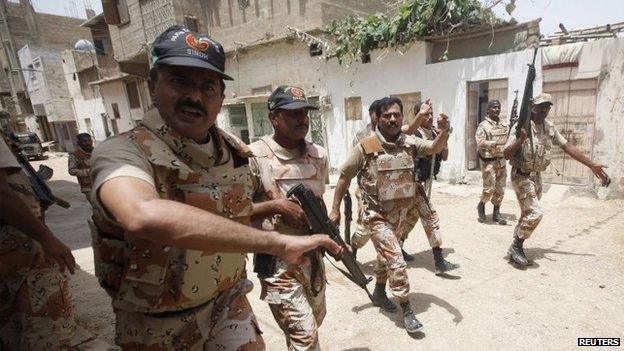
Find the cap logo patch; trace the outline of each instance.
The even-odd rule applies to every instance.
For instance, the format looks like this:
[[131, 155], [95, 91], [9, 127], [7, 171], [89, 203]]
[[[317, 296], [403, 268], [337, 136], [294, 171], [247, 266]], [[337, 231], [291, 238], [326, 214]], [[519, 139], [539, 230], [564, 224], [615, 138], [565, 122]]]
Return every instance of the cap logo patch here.
[[304, 91], [300, 88], [296, 87], [291, 87], [287, 90], [289, 90], [293, 97], [293, 100], [301, 100], [306, 101], [305, 95]]
[[186, 43], [191, 47], [196, 50], [201, 51], [206, 51], [209, 47], [209, 43], [207, 39], [206, 38], [202, 38], [198, 39], [191, 33], [189, 33], [185, 38]]

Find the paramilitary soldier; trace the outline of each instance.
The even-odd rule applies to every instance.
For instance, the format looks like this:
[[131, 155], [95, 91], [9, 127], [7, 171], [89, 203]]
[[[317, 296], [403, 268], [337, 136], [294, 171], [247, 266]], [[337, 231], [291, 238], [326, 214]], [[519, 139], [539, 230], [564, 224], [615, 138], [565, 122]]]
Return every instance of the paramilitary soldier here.
[[44, 211], [17, 159], [12, 152], [16, 151], [8, 146], [11, 141], [0, 131], [0, 322], [0, 350], [58, 350], [70, 348], [76, 327], [71, 300], [68, 277], [64, 274], [65, 268], [74, 273], [75, 261], [70, 249], [59, 240], [43, 223]]
[[[427, 182], [432, 182], [431, 175], [435, 178], [439, 172], [441, 166], [441, 162], [448, 160], [448, 145], [445, 145], [442, 151], [434, 156], [419, 157], [416, 161], [415, 168], [416, 180], [427, 190]], [[413, 110], [416, 122], [420, 123], [414, 134], [417, 138], [434, 141], [440, 131], [435, 128], [433, 122], [434, 118], [432, 108], [430, 101], [423, 102], [419, 101], [415, 105]], [[415, 259], [413, 255], [409, 254], [402, 248], [410, 233], [418, 222], [419, 216], [418, 211], [410, 211], [410, 216], [406, 216], [406, 222], [400, 242], [404, 259], [409, 262]], [[458, 265], [447, 263], [441, 263], [445, 260], [440, 260], [441, 266], [446, 266], [447, 270], [442, 268], [437, 271], [441, 272], [460, 267]], [[437, 213], [431, 205], [430, 199], [421, 196], [422, 200], [427, 201], [426, 208], [437, 216]], [[438, 124], [443, 123], [442, 119], [448, 119], [447, 115], [441, 114], [438, 117]], [[426, 227], [429, 222], [422, 222], [426, 233], [433, 230]], [[410, 125], [403, 128], [404, 132], [409, 132], [406, 127], [413, 128], [411, 123]], [[434, 241], [430, 241], [430, 245], [440, 245]], [[433, 252], [437, 251], [441, 253], [441, 249], [437, 248]], [[433, 174], [431, 168], [433, 165]]]
[[378, 108], [378, 125], [375, 135], [361, 140], [356, 147], [352, 149], [349, 157], [340, 170], [341, 174], [336, 187], [330, 219], [336, 223], [340, 220], [340, 205], [342, 198], [353, 177], [361, 173], [360, 184], [363, 194], [365, 236], [352, 238], [352, 245], [356, 248], [360, 248], [370, 236], [377, 252], [376, 277], [376, 285], [373, 295], [376, 305], [387, 311], [396, 311], [396, 305], [387, 298], [385, 290], [386, 281], [389, 280], [390, 289], [398, 300], [403, 310], [403, 317], [406, 329], [410, 333], [416, 332], [422, 329], [422, 325], [415, 316], [408, 299], [409, 285], [406, 268], [399, 243], [399, 239], [409, 211], [419, 211], [422, 219], [431, 230], [426, 235], [438, 245], [441, 243], [437, 217], [427, 209], [428, 203], [422, 200], [423, 192], [422, 186], [415, 181], [414, 162], [417, 157], [437, 153], [443, 149], [447, 141], [449, 126], [447, 122], [440, 125], [441, 133], [434, 141], [427, 141], [403, 133], [401, 128], [403, 119], [402, 103], [399, 99], [391, 97], [381, 99]]
[[77, 135], [76, 150], [68, 155], [68, 173], [73, 176], [77, 177], [82, 193], [89, 199], [91, 188], [91, 179], [90, 175], [91, 171], [89, 163], [93, 149], [93, 141], [91, 137], [88, 133], [81, 133]]
[[253, 185], [248, 160], [251, 153], [247, 146], [215, 125], [224, 97], [224, 79], [232, 79], [224, 73], [225, 56], [222, 46], [207, 36], [180, 26], [172, 26], [156, 38], [151, 50], [152, 66], [148, 80], [151, 97], [157, 109], [149, 111], [139, 126], [128, 132], [100, 143], [92, 155], [94, 223], [93, 229], [96, 272], [101, 284], [111, 296], [116, 318], [116, 341], [124, 350], [264, 350], [264, 343], [246, 295], [253, 288], [245, 273], [245, 252], [271, 253], [290, 263], [301, 263], [303, 253], [322, 245], [337, 254], [341, 249], [325, 235], [288, 236], [272, 231], [262, 231], [248, 226], [252, 212]]
[[[603, 183], [607, 183], [609, 179], [604, 170], [605, 166], [595, 163], [569, 142], [557, 131], [552, 123], [546, 120], [552, 105], [552, 98], [550, 94], [542, 93], [535, 97], [531, 111], [531, 119], [530, 124], [532, 129], [533, 149], [531, 151], [531, 143], [527, 136], [526, 130], [522, 127], [518, 139], [512, 131], [504, 151], [505, 158], [509, 160], [512, 166], [511, 179], [521, 210], [521, 216], [515, 228], [513, 242], [508, 251], [509, 259], [521, 266], [531, 265], [531, 261], [527, 258], [523, 250], [523, 242], [530, 237], [543, 217], [543, 213], [539, 201], [542, 194], [542, 187], [541, 172], [545, 171], [551, 161], [551, 150], [553, 146], [559, 146], [564, 152], [591, 169], [595, 176], [601, 179]], [[520, 157], [516, 157], [518, 151], [520, 151]]]
[[[296, 201], [286, 198], [286, 192], [301, 182], [319, 197], [323, 195], [325, 182], [327, 175], [327, 155], [325, 149], [305, 140], [309, 127], [308, 111], [318, 109], [313, 105], [309, 104], [302, 88], [290, 86], [279, 86], [268, 99], [269, 117], [274, 130], [274, 135], [263, 137], [249, 146], [255, 157], [250, 160], [250, 167], [260, 186], [254, 199], [254, 221], [266, 219], [263, 228], [276, 230], [281, 233], [291, 235], [309, 235], [309, 225], [302, 210]], [[261, 298], [268, 303], [276, 321], [285, 334], [288, 350], [320, 350], [318, 335], [318, 328], [326, 315], [324, 266], [319, 251], [309, 254], [311, 261], [309, 265], [292, 265], [279, 258], [260, 260], [261, 255], [256, 256], [256, 267], [262, 286]]]
[[504, 196], [507, 175], [506, 162], [504, 155], [504, 149], [509, 133], [509, 127], [507, 123], [499, 119], [501, 108], [499, 100], [492, 100], [488, 102], [487, 115], [485, 119], [478, 125], [476, 132], [476, 139], [479, 157], [481, 164], [483, 183], [483, 189], [480, 202], [477, 207], [478, 211], [478, 222], [485, 222], [486, 218], [485, 211], [485, 204], [491, 200], [493, 206], [493, 213], [492, 217], [493, 221], [502, 225], [508, 224], [500, 215], [500, 206]]

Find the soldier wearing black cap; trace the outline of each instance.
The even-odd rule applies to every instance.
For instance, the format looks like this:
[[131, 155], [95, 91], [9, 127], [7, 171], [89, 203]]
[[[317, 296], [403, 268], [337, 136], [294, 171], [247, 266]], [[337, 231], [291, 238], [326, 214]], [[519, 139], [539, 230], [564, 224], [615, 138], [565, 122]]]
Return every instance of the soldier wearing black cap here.
[[262, 231], [248, 226], [252, 213], [252, 177], [249, 167], [250, 149], [238, 139], [217, 127], [215, 122], [224, 98], [224, 80], [232, 79], [224, 73], [225, 56], [221, 45], [206, 36], [181, 26], [172, 26], [155, 39], [151, 52], [150, 93], [156, 108], [148, 112], [139, 126], [128, 132], [100, 143], [93, 153], [91, 202], [94, 207], [94, 216], [91, 225], [97, 277], [111, 297], [116, 317], [116, 342], [125, 350], [163, 349], [168, 350], [263, 350], [264, 344], [246, 295], [252, 288], [252, 283], [245, 278], [245, 252], [271, 253], [288, 263], [299, 264], [303, 254], [321, 245], [338, 254], [340, 250], [326, 235], [295, 237], [282, 235], [275, 231]]
[[[269, 118], [274, 130], [274, 135], [264, 137], [250, 145], [255, 157], [251, 159], [250, 166], [259, 186], [254, 197], [254, 212], [253, 219], [258, 226], [285, 234], [296, 236], [307, 235], [309, 227], [303, 211], [297, 202], [286, 197], [287, 190], [302, 182], [319, 197], [323, 195], [328, 166], [327, 154], [324, 148], [305, 140], [309, 127], [308, 111], [319, 109], [307, 101], [304, 91], [300, 87], [288, 86], [280, 86], [268, 98]], [[262, 286], [262, 299], [268, 303], [276, 321], [285, 334], [289, 350], [319, 350], [318, 329], [326, 314], [325, 301], [325, 270], [319, 253], [315, 252], [310, 255], [311, 261], [310, 265], [291, 265], [282, 259], [256, 255], [255, 270], [259, 275]]]

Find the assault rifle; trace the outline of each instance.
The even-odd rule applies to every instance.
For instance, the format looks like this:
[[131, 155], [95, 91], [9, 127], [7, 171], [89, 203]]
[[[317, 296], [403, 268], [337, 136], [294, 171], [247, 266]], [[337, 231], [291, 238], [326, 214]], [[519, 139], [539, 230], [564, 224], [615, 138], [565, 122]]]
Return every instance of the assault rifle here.
[[[535, 48], [534, 51], [532, 63], [528, 65], [528, 71], [523, 94], [519, 116], [515, 132], [516, 138], [519, 138], [521, 129], [524, 128], [527, 133], [527, 138], [529, 138], [532, 155], [535, 163], [535, 152], [533, 143], [531, 123], [531, 113], [533, 97], [533, 84], [536, 76], [535, 65], [535, 59], [539, 48]], [[516, 158], [522, 158], [522, 152], [523, 148], [519, 148]]]
[[[18, 152], [16, 153], [16, 157], [27, 177], [34, 192], [43, 208], [47, 208], [54, 203], [64, 208], [69, 208], [70, 204], [66, 201], [56, 197], [46, 183], [40, 178], [38, 173], [34, 170], [24, 155]], [[49, 169], [39, 169], [45, 172], [50, 173]]]
[[22, 169], [25, 173], [33, 190], [41, 205], [45, 209], [55, 203], [60, 206], [68, 209], [71, 205], [66, 201], [55, 196], [42, 178], [46, 180], [51, 178], [53, 171], [52, 169], [44, 165], [40, 165], [39, 171], [35, 171], [30, 164], [25, 156], [21, 152], [15, 138], [15, 135], [9, 131], [6, 135], [4, 131], [0, 131], [0, 139], [5, 137], [9, 147], [14, 151], [13, 153], [18, 161]]
[[513, 127], [518, 121], [519, 116], [518, 115], [518, 90], [513, 91], [515, 94], [510, 115], [509, 124], [509, 128], [508, 135], [509, 135]]
[[344, 239], [347, 244], [351, 244], [351, 232], [350, 228], [352, 219], [352, 200], [349, 191], [347, 190], [343, 199], [344, 205], [345, 228], [344, 237], [346, 238]]
[[344, 271], [338, 267], [335, 267], [350, 280], [359, 286], [365, 291], [372, 302], [373, 298], [366, 285], [373, 279], [365, 276], [353, 254], [348, 250], [347, 246], [342, 238], [338, 227], [331, 222], [328, 216], [326, 207], [322, 199], [318, 197], [309, 189], [302, 184], [298, 184], [289, 190], [286, 195], [287, 199], [293, 196], [297, 198], [310, 224], [312, 233], [323, 233], [327, 234], [337, 243], [343, 248], [343, 256], [341, 261], [348, 271]]

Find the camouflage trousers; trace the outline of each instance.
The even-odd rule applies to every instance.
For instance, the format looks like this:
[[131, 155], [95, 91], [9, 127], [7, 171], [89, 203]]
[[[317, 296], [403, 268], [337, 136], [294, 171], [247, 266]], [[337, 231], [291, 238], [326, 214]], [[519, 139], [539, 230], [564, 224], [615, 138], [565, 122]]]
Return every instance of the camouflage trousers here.
[[59, 271], [58, 265], [43, 252], [40, 244], [13, 228], [0, 225], [0, 350], [60, 350], [69, 348], [76, 329], [71, 301], [68, 277]]
[[483, 184], [483, 189], [481, 197], [481, 202], [486, 203], [491, 200], [492, 204], [496, 206], [500, 205], [504, 197], [507, 174], [506, 168], [504, 162], [501, 166], [501, 161], [494, 161], [488, 162], [482, 161], [481, 165]]
[[442, 244], [442, 237], [439, 222], [439, 218], [437, 212], [427, 197], [423, 185], [417, 182], [415, 195], [409, 202], [409, 206], [398, 206], [390, 211], [386, 211], [382, 214], [367, 207], [364, 200], [361, 213], [362, 219], [362, 230], [355, 232], [351, 238], [353, 246], [357, 248], [363, 247], [373, 234], [372, 228], [374, 223], [378, 221], [386, 221], [394, 227], [397, 233], [397, 237], [399, 241], [405, 241], [412, 230], [420, 219], [426, 236], [431, 247], [440, 247]]
[[365, 229], [363, 224], [364, 210], [365, 207], [363, 203], [362, 195], [362, 191], [360, 187], [359, 186], [356, 188], [355, 195], [357, 203], [356, 229], [353, 235], [356, 236], [361, 236]]
[[515, 228], [514, 235], [521, 239], [528, 239], [539, 224], [543, 216], [543, 212], [539, 202], [542, 195], [542, 185], [541, 176], [538, 172], [536, 176], [528, 176], [517, 174], [514, 169], [512, 173], [511, 179], [514, 190], [521, 209], [521, 215]]
[[376, 282], [385, 284], [388, 280], [390, 289], [394, 296], [401, 302], [407, 301], [410, 288], [407, 272], [407, 266], [402, 254], [397, 234], [399, 233], [394, 225], [386, 221], [373, 221], [367, 229], [372, 234], [371, 239], [378, 255], [374, 271], [376, 276]]
[[[308, 266], [290, 265], [277, 258], [275, 275], [261, 280], [262, 290], [261, 298], [268, 303], [274, 318], [285, 335], [288, 350], [321, 350], [318, 335], [318, 330], [326, 314], [324, 265], [318, 254], [312, 264]], [[313, 267], [319, 273], [313, 275]]]
[[119, 309], [115, 310], [116, 318], [116, 342], [122, 349], [135, 351], [144, 350], [156, 351], [179, 350], [266, 350], [255, 316], [245, 295], [252, 290], [253, 284], [248, 279], [241, 279], [237, 284], [212, 301], [197, 307], [180, 311], [149, 314], [145, 313], [124, 311]]

